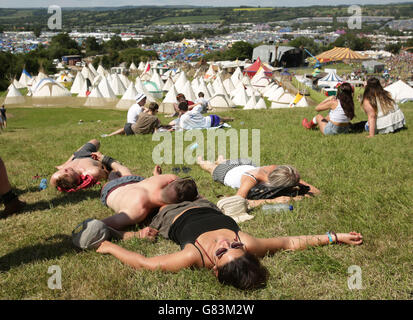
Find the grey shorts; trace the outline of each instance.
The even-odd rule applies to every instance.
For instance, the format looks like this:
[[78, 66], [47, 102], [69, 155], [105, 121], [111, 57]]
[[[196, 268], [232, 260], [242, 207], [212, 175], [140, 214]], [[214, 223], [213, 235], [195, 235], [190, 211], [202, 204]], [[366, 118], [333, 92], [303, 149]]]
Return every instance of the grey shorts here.
[[134, 133], [132, 129], [132, 125], [134, 124], [131, 123], [126, 123], [124, 126], [125, 135], [134, 135]]
[[101, 195], [100, 199], [103, 205], [107, 206], [107, 201], [106, 203], [107, 198], [111, 192], [122, 186], [142, 181], [146, 178], [144, 178], [140, 176], [129, 175], [131, 176], [125, 176], [112, 180], [105, 184], [101, 191]]
[[72, 160], [91, 157], [91, 153], [93, 152], [97, 152], [97, 146], [89, 142], [84, 145], [77, 151], [73, 154], [74, 156]]
[[235, 160], [228, 160], [225, 162], [218, 165], [214, 170], [212, 174], [213, 180], [221, 183], [224, 184], [224, 180], [227, 173], [232, 169], [241, 165], [250, 165], [255, 166], [250, 159], [237, 159]]
[[214, 209], [220, 211], [220, 210], [216, 205], [209, 201], [205, 199], [201, 198], [194, 201], [186, 201], [176, 204], [172, 204], [167, 206], [157, 213], [153, 219], [149, 226], [159, 231], [162, 236], [167, 239], [169, 238], [169, 231], [173, 223], [174, 218], [185, 210], [194, 207], [209, 207]]
[[331, 122], [328, 122], [324, 129], [324, 135], [333, 135], [347, 133], [349, 132], [350, 125], [344, 127], [335, 125]]

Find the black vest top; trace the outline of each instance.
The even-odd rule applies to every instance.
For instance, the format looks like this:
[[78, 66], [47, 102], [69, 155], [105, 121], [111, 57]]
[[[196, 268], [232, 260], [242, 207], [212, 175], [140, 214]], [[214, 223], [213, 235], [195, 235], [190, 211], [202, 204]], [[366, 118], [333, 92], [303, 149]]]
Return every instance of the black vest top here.
[[203, 233], [219, 229], [228, 229], [233, 231], [236, 235], [240, 229], [236, 222], [230, 217], [225, 215], [221, 212], [211, 208], [203, 207], [198, 208], [192, 208], [182, 214], [172, 225], [169, 231], [168, 238], [180, 245], [181, 249], [183, 249], [187, 243], [194, 244], [196, 239]]

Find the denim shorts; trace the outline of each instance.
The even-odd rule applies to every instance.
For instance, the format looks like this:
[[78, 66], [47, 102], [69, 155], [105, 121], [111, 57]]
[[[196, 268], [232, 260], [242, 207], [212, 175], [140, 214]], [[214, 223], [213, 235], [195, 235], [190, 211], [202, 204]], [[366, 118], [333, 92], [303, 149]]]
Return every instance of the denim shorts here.
[[348, 133], [349, 131], [350, 126], [349, 125], [344, 127], [345, 126], [338, 126], [334, 125], [331, 121], [329, 122], [328, 122], [324, 129], [324, 135], [333, 135], [345, 133]]

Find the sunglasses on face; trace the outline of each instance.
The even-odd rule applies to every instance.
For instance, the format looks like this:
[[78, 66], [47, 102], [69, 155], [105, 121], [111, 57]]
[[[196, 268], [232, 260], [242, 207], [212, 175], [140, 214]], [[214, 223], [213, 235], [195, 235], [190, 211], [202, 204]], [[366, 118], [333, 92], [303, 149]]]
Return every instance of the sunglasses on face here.
[[[219, 259], [228, 251], [228, 248], [220, 248], [215, 252], [215, 256]], [[233, 242], [230, 244], [230, 248], [233, 249], [239, 249], [243, 247], [244, 245], [243, 243], [239, 242]]]

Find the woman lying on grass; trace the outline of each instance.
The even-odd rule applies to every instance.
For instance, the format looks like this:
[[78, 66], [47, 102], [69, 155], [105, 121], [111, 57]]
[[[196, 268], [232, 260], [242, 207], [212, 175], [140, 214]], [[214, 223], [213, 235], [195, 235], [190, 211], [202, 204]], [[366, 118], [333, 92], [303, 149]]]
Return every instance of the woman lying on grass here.
[[[148, 258], [138, 253], [130, 251], [108, 241], [102, 242], [96, 251], [105, 254], [111, 254], [124, 263], [136, 269], [162, 270], [175, 272], [188, 267], [201, 267], [212, 269], [215, 275], [221, 283], [232, 285], [240, 289], [256, 289], [266, 285], [268, 270], [258, 260], [268, 254], [272, 254], [279, 250], [298, 250], [313, 246], [325, 245], [331, 243], [344, 243], [354, 245], [361, 245], [363, 236], [359, 233], [339, 233], [329, 232], [325, 235], [283, 237], [267, 238], [256, 238], [242, 231], [233, 219], [225, 215], [212, 203], [205, 199], [199, 199], [192, 202], [185, 202], [163, 206], [153, 220], [150, 227], [145, 228], [153, 231], [146, 237], [153, 238], [158, 233], [180, 245], [181, 251], [165, 255], [157, 256]], [[135, 232], [124, 232], [123, 239], [135, 237]]]
[[249, 199], [248, 202], [250, 208], [258, 206], [264, 203], [275, 202], [287, 202], [291, 200], [299, 200], [306, 196], [307, 197], [313, 196], [320, 193], [318, 189], [302, 180], [297, 169], [289, 165], [273, 165], [258, 167], [253, 164], [251, 160], [245, 159], [240, 159], [226, 160], [221, 154], [215, 162], [204, 160], [200, 157], [197, 158], [197, 164], [204, 170], [208, 172], [212, 175], [213, 180], [238, 190], [236, 194], [245, 199]]

